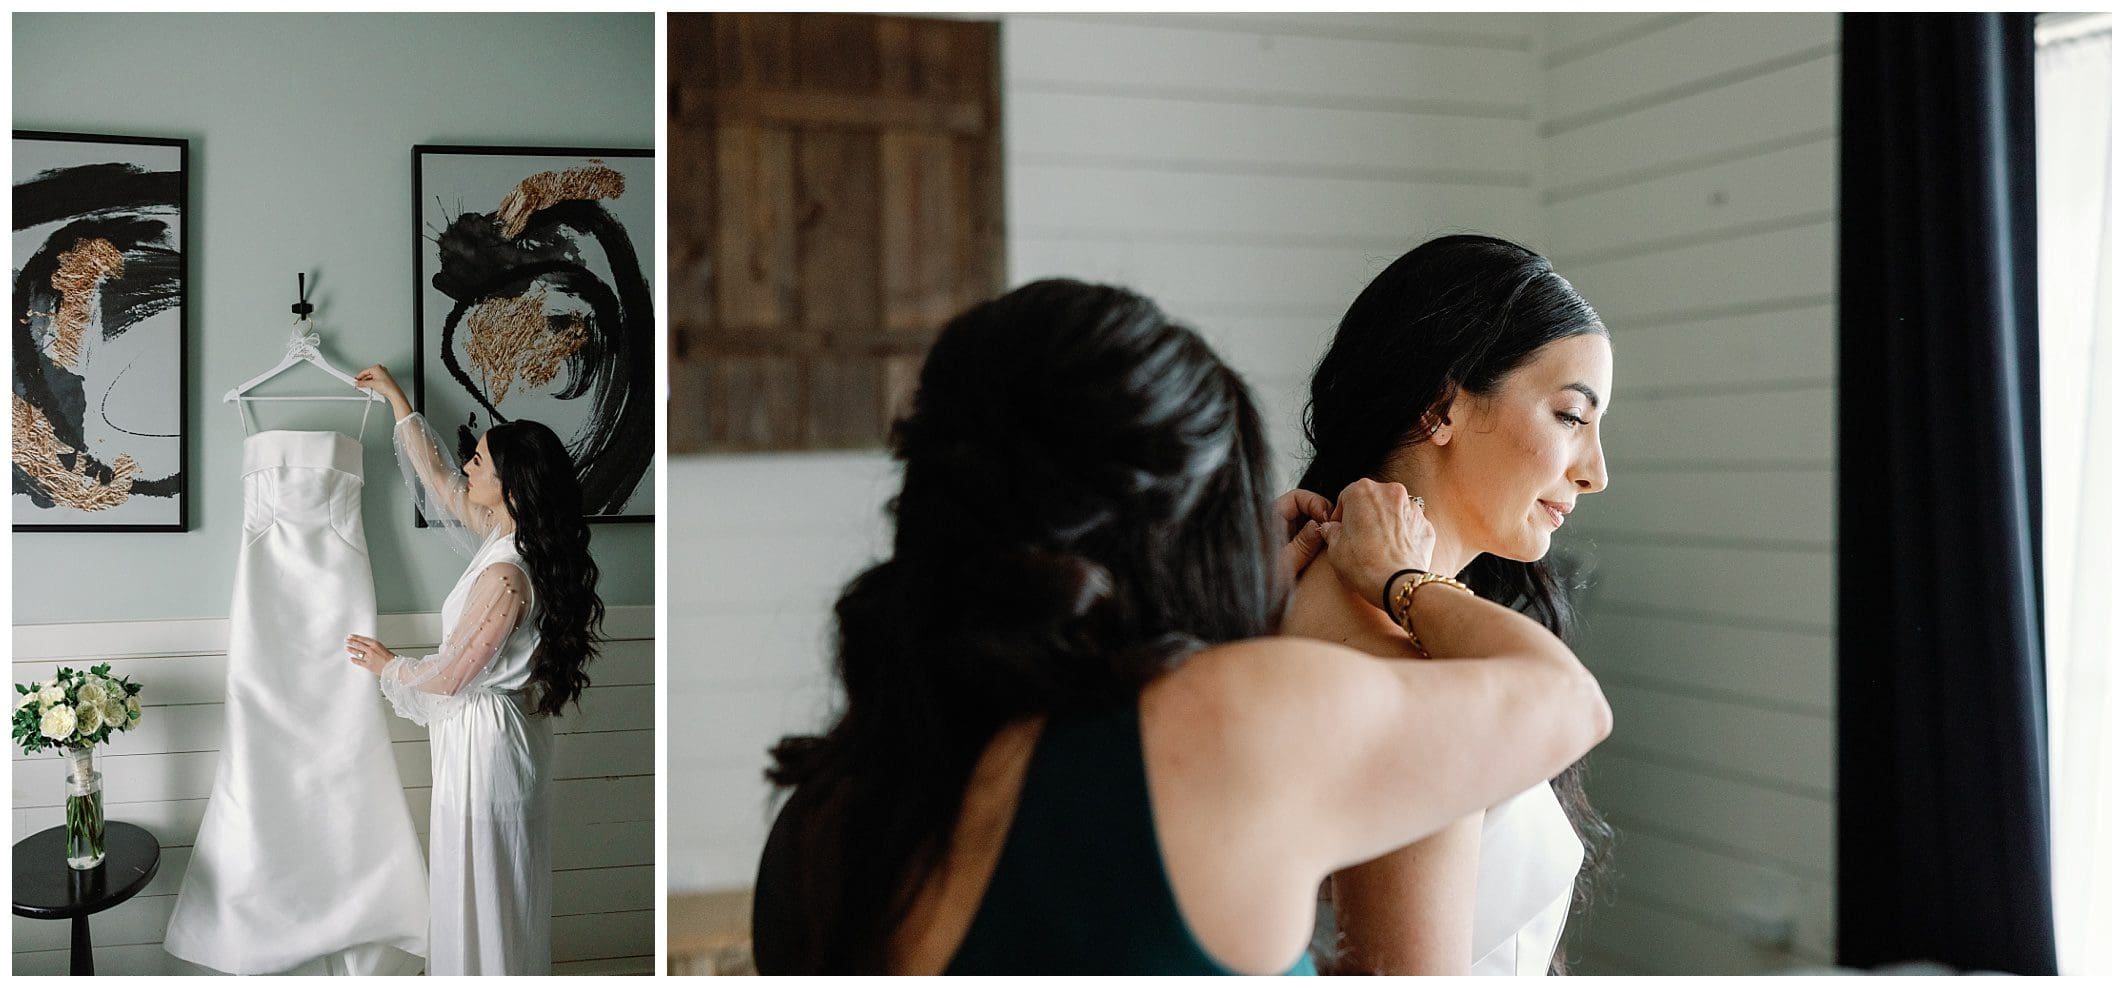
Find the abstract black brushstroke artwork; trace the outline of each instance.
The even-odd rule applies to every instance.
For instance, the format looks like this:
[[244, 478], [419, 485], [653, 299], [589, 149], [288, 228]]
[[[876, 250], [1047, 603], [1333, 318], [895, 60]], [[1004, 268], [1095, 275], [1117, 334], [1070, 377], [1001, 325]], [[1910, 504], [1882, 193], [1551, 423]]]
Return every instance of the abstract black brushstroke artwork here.
[[654, 509], [654, 295], [643, 247], [655, 243], [654, 152], [644, 149], [418, 146], [413, 149], [419, 363], [415, 388], [423, 411], [438, 429], [456, 428], [461, 447], [493, 424], [528, 418], [553, 427], [575, 458], [590, 520], [652, 520]]
[[31, 131], [13, 132], [13, 280], [12, 513], [16, 531], [186, 531], [186, 268], [188, 141]]

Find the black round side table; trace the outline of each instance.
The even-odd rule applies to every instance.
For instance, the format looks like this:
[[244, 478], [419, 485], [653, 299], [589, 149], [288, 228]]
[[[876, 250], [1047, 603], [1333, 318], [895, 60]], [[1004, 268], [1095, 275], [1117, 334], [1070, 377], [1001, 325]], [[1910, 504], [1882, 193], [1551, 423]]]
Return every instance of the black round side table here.
[[156, 838], [140, 826], [119, 822], [106, 822], [105, 859], [99, 867], [86, 871], [73, 870], [65, 860], [65, 826], [51, 827], [14, 844], [14, 915], [44, 919], [72, 919], [70, 975], [94, 975], [88, 916], [113, 907], [134, 896], [152, 880], [159, 866], [160, 848]]

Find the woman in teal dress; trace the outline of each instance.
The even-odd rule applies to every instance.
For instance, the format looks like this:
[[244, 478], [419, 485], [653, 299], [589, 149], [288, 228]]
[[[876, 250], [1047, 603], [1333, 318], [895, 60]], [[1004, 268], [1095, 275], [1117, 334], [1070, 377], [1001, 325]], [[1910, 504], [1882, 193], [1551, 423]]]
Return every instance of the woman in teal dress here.
[[[769, 776], [789, 792], [763, 854], [755, 897], [754, 950], [762, 973], [1308, 973], [1315, 891], [1327, 874], [1405, 845], [1555, 774], [1606, 736], [1610, 714], [1598, 686], [1566, 647], [1535, 622], [1426, 572], [1433, 537], [1419, 504], [1397, 484], [1358, 480], [1339, 492], [1274, 495], [1261, 423], [1245, 384], [1197, 336], [1127, 290], [1058, 280], [1033, 283], [965, 312], [944, 328], [923, 366], [911, 412], [895, 425], [891, 449], [904, 467], [891, 556], [854, 578], [836, 603], [839, 711], [824, 733], [783, 739]], [[1482, 657], [1407, 663], [1370, 657], [1378, 643], [1273, 637], [1297, 570], [1322, 564], [1377, 602], [1404, 634], [1444, 654]]]

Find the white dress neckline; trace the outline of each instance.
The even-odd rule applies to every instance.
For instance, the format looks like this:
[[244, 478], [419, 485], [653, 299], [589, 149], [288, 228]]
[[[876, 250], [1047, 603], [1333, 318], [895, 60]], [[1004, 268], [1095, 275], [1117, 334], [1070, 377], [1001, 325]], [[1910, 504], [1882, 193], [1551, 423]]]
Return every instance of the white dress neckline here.
[[1472, 975], [1545, 975], [1567, 920], [1584, 851], [1576, 833], [1549, 783], [1541, 783], [1490, 808], [1484, 816], [1477, 876]]

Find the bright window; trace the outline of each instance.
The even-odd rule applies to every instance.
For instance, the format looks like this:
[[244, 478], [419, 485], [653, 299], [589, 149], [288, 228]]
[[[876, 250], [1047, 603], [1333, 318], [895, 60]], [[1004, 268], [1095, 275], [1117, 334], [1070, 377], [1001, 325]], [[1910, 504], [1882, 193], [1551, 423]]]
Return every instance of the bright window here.
[[2038, 22], [2036, 68], [2044, 584], [2054, 900], [2061, 974], [2099, 974], [2119, 971], [2112, 929], [2112, 839], [2113, 719], [2117, 713], [2113, 660], [2124, 639], [2112, 568], [2124, 557], [2112, 516], [2119, 505], [2112, 482], [2112, 454], [2116, 436], [2114, 392], [2118, 387], [2111, 334], [2111, 16], [2098, 13], [2047, 15]]

